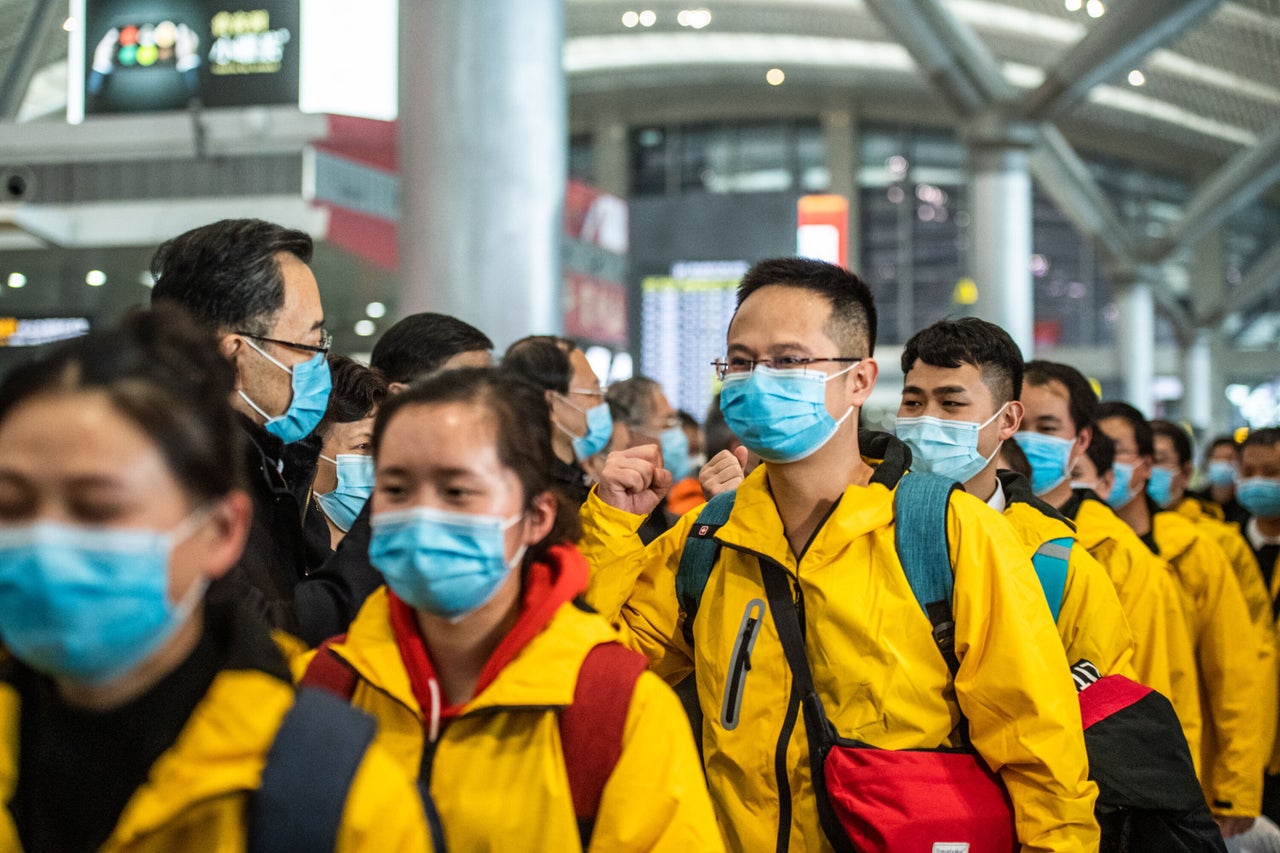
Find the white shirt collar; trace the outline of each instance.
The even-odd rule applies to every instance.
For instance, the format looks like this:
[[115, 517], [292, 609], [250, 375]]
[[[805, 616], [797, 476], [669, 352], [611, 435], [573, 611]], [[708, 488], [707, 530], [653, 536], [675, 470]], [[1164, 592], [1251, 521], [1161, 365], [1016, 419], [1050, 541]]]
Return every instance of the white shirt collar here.
[[988, 499], [987, 504], [997, 512], [1002, 514], [1007, 506], [1007, 499], [1000, 481], [997, 477], [995, 490], [992, 496]]
[[1249, 519], [1246, 525], [1245, 531], [1251, 545], [1256, 550], [1268, 545], [1280, 545], [1280, 535], [1274, 536], [1269, 536], [1261, 532], [1256, 516]]

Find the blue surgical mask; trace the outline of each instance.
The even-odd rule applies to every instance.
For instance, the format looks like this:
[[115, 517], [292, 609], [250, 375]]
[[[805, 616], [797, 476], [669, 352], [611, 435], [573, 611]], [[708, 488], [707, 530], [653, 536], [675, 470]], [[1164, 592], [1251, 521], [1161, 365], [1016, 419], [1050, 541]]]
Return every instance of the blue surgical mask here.
[[1251, 477], [1238, 481], [1236, 493], [1236, 499], [1251, 515], [1263, 518], [1273, 518], [1280, 517], [1280, 478]]
[[581, 463], [606, 449], [613, 432], [612, 414], [607, 403], [602, 403], [585, 410], [576, 406], [561, 394], [562, 401], [571, 408], [584, 413], [586, 417], [586, 435], [576, 436], [556, 421], [554, 425], [570, 437], [575, 458]]
[[682, 427], [677, 426], [663, 430], [658, 436], [664, 462], [664, 467], [673, 475], [673, 481], [678, 482], [690, 476], [691, 470], [688, 437]]
[[982, 423], [923, 416], [897, 419], [895, 431], [898, 438], [910, 448], [912, 455], [911, 466], [914, 470], [934, 474], [963, 483], [983, 470], [999, 451], [999, 442], [991, 455], [984, 457], [978, 450], [979, 432], [1005, 411], [1003, 406], [992, 417]]
[[1116, 462], [1113, 465], [1114, 481], [1112, 489], [1106, 500], [1107, 504], [1113, 509], [1118, 510], [1128, 504], [1135, 496], [1131, 486], [1132, 478], [1134, 471], [1134, 466], [1126, 463]]
[[390, 589], [402, 600], [415, 609], [455, 621], [462, 619], [492, 599], [524, 554], [522, 546], [510, 561], [505, 560], [505, 531], [520, 521], [521, 514], [505, 520], [499, 517], [458, 513], [424, 507], [378, 513], [372, 516], [369, 553], [372, 564], [382, 573]]
[[1207, 478], [1210, 485], [1214, 487], [1228, 487], [1235, 484], [1237, 475], [1236, 467], [1230, 462], [1216, 460], [1208, 462], [1207, 471]]
[[1152, 466], [1146, 490], [1149, 497], [1161, 508], [1167, 508], [1172, 501], [1172, 481], [1175, 470], [1166, 467]]
[[1046, 494], [1067, 480], [1070, 471], [1071, 451], [1074, 445], [1073, 440], [1030, 431], [1022, 431], [1015, 434], [1014, 439], [1023, 451], [1032, 469], [1031, 482], [1033, 493], [1039, 496]]
[[322, 454], [321, 458], [334, 463], [337, 470], [337, 485], [331, 492], [315, 495], [325, 515], [341, 530], [347, 533], [371, 495], [374, 487], [374, 458], [368, 455], [354, 454], [338, 454], [335, 460]]
[[768, 462], [789, 463], [805, 459], [826, 445], [853, 410], [852, 406], [836, 421], [826, 409], [826, 383], [851, 370], [853, 366], [831, 374], [799, 369], [778, 369], [760, 365], [750, 372], [727, 374], [724, 379], [720, 399], [720, 406], [729, 430], [751, 451]]
[[244, 342], [273, 364], [291, 375], [292, 398], [288, 407], [284, 413], [273, 417], [260, 407], [242, 390], [238, 391], [239, 396], [252, 408], [265, 419], [265, 429], [287, 444], [299, 441], [312, 433], [323, 417], [327, 407], [332, 384], [330, 370], [324, 353], [316, 353], [314, 357], [291, 368], [283, 364], [246, 338]]
[[0, 639], [18, 660], [47, 675], [90, 685], [107, 684], [128, 673], [160, 649], [186, 620], [204, 595], [208, 579], [195, 580], [178, 603], [168, 601], [169, 563], [173, 546], [196, 530], [197, 514], [192, 514], [171, 532], [131, 528], [88, 527], [48, 521], [0, 528]]

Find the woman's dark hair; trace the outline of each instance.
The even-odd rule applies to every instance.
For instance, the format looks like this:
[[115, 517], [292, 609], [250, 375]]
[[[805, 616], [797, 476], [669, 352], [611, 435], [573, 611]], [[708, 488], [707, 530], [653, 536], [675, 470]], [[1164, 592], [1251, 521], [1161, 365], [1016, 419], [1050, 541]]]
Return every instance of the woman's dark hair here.
[[556, 499], [556, 520], [547, 536], [530, 548], [525, 558], [525, 565], [543, 556], [550, 545], [576, 542], [581, 532], [577, 506], [563, 491], [554, 476], [556, 458], [552, 449], [550, 414], [543, 391], [505, 368], [461, 368], [426, 377], [400, 394], [391, 397], [378, 412], [372, 436], [374, 455], [378, 455], [386, 429], [398, 414], [410, 407], [452, 403], [469, 403], [486, 409], [494, 420], [497, 436], [497, 451], [500, 462], [516, 474], [523, 488], [526, 508], [532, 506], [533, 498], [550, 491]]
[[336, 423], [348, 423], [366, 418], [385, 400], [388, 394], [388, 384], [380, 372], [342, 355], [330, 354], [327, 358], [332, 380], [332, 386], [326, 411], [316, 430], [318, 435], [325, 437]]
[[501, 366], [542, 389], [568, 394], [572, 382], [573, 370], [569, 355], [577, 346], [568, 339], [551, 336], [540, 335], [527, 337], [517, 341], [508, 348], [502, 359]]
[[151, 439], [160, 450], [171, 472], [196, 505], [221, 497], [244, 484], [243, 432], [228, 401], [234, 385], [233, 367], [221, 357], [211, 336], [174, 305], [165, 305], [132, 313], [115, 329], [94, 332], [64, 344], [47, 357], [17, 369], [0, 386], [0, 422], [25, 401], [44, 395], [96, 392], [104, 393], [113, 406]]

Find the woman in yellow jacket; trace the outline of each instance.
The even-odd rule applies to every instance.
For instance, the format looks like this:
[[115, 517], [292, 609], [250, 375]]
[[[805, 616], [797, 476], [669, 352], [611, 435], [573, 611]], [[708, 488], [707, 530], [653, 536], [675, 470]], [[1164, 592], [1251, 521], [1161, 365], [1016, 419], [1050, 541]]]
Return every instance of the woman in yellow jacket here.
[[264, 775], [276, 778], [280, 762], [331, 742], [304, 729], [273, 754], [278, 729], [296, 704], [286, 660], [263, 625], [234, 606], [205, 603], [205, 590], [236, 563], [247, 534], [251, 501], [239, 486], [237, 428], [227, 402], [233, 385], [229, 367], [180, 314], [135, 316], [121, 331], [94, 334], [11, 376], [0, 389], [0, 633], [7, 648], [0, 655], [0, 851], [143, 853], [255, 850], [249, 840], [293, 850], [429, 850], [421, 802], [410, 780], [376, 747], [357, 754], [352, 776], [324, 770], [270, 793], [283, 796], [286, 816], [308, 818], [305, 807], [326, 782], [349, 786], [337, 813], [326, 816], [335, 833], [313, 844], [270, 815], [280, 813], [256, 795]]
[[[657, 850], [696, 851], [722, 849], [695, 746], [675, 694], [618, 643], [608, 622], [575, 601], [588, 582], [586, 563], [571, 543], [577, 528], [576, 510], [554, 488], [549, 412], [542, 391], [501, 370], [476, 368], [439, 373], [395, 397], [380, 412], [373, 435], [376, 460], [370, 557], [388, 583], [368, 600], [347, 633], [298, 663], [304, 682], [326, 684], [378, 718], [380, 741], [431, 790], [449, 850]], [[586, 735], [566, 721], [595, 697]], [[590, 669], [589, 661], [603, 649], [622, 665]], [[341, 687], [327, 676], [336, 660], [351, 676]], [[613, 748], [601, 751], [591, 746], [592, 738]]]

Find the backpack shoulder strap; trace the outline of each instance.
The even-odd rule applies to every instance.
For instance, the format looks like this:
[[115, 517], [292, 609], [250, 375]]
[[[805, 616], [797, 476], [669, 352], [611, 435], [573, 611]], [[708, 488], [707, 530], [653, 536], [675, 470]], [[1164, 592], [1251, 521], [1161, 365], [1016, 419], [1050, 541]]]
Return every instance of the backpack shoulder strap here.
[[377, 729], [375, 720], [321, 689], [298, 688], [295, 703], [285, 715], [267, 755], [248, 830], [248, 850], [252, 853], [290, 853], [294, 851], [334, 851], [344, 808], [353, 778]]
[[951, 599], [954, 582], [947, 537], [947, 513], [951, 492], [958, 486], [954, 481], [936, 475], [920, 472], [912, 472], [900, 477], [894, 496], [895, 532], [895, 546], [906, 577], [919, 604], [933, 626], [933, 637], [953, 676], [957, 672], [959, 665], [954, 646], [954, 622]]
[[692, 626], [699, 607], [702, 594], [717, 559], [720, 546], [713, 536], [729, 519], [736, 495], [736, 490], [719, 494], [708, 501], [699, 513], [683, 547], [677, 571], [676, 582], [677, 599], [684, 616], [682, 631], [688, 644], [693, 645]]
[[559, 718], [562, 746], [569, 784], [584, 850], [588, 847], [604, 787], [622, 754], [624, 730], [637, 680], [647, 667], [646, 658], [616, 642], [596, 645], [586, 656], [579, 671], [572, 704], [561, 711]]
[[345, 634], [325, 641], [319, 646], [305, 670], [298, 684], [320, 689], [338, 698], [349, 702], [354, 694], [358, 679], [357, 673], [332, 651], [330, 647], [331, 642], [345, 640]]
[[1056, 625], [1062, 605], [1071, 551], [1074, 541], [1071, 537], [1063, 537], [1045, 541], [1032, 556], [1032, 563], [1039, 580]]

